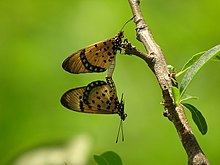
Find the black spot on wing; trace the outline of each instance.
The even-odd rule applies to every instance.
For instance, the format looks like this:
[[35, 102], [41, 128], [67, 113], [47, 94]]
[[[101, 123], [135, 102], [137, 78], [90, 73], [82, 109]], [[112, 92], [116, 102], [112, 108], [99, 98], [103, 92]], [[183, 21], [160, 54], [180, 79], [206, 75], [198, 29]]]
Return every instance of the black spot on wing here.
[[99, 67], [94, 65], [90, 63], [89, 62], [86, 57], [85, 53], [85, 49], [84, 49], [82, 50], [81, 50], [80, 54], [80, 58], [83, 65], [88, 71], [93, 72], [103, 72], [107, 69], [105, 68]]
[[[100, 86], [108, 84], [104, 81], [101, 81], [99, 80], [97, 81], [92, 82], [87, 85], [83, 94], [83, 100], [87, 105], [88, 103], [88, 99], [90, 95], [90, 92], [94, 89]], [[102, 98], [99, 96], [95, 97], [100, 100]], [[96, 95], [100, 94], [98, 93], [100, 92], [96, 91]]]

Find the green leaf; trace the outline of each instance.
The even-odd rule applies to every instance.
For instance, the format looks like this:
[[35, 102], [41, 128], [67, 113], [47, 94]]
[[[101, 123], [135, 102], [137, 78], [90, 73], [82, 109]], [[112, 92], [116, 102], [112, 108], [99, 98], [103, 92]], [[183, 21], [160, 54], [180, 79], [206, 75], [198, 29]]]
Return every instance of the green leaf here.
[[174, 86], [172, 86], [171, 89], [172, 89], [172, 93], [174, 100], [175, 105], [177, 105], [178, 106], [180, 102], [180, 93], [178, 88]]
[[201, 56], [188, 70], [184, 76], [181, 82], [180, 87], [180, 92], [181, 96], [183, 95], [186, 90], [186, 89], [191, 81], [198, 72], [204, 65], [205, 64], [212, 58], [220, 51], [220, 45], [218, 45], [216, 46], [204, 53], [205, 54]]
[[177, 73], [176, 76], [177, 77], [184, 73], [185, 72], [190, 68], [193, 63], [195, 63], [195, 61], [196, 61], [207, 51], [202, 51], [204, 52], [200, 52], [192, 56], [192, 58], [188, 61], [187, 62], [183, 67], [180, 72]]
[[191, 99], [198, 99], [198, 97], [189, 95], [184, 95], [184, 96], [180, 101], [181, 103], [185, 101], [187, 101]]
[[109, 165], [107, 161], [101, 156], [97, 155], [94, 155], [94, 158], [97, 164], [100, 165]]
[[218, 54], [211, 60], [215, 61], [220, 62], [220, 53], [216, 53]]
[[207, 132], [207, 124], [205, 120], [205, 119], [202, 114], [197, 108], [190, 104], [186, 103], [181, 103], [188, 109], [189, 109], [192, 115], [193, 120], [202, 134], [205, 135]]
[[99, 156], [100, 155], [94, 155], [94, 157], [95, 161], [99, 164], [97, 165], [122, 165], [122, 161], [119, 155], [116, 153], [112, 151], [109, 151], [105, 152]]

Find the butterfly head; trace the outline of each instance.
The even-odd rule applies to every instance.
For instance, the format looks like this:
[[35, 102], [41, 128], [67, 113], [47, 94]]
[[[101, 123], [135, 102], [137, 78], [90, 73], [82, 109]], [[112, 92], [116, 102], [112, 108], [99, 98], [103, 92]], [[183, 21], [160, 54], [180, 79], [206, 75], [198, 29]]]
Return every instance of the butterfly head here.
[[124, 121], [127, 116], [127, 115], [124, 111], [124, 104], [123, 93], [121, 99], [121, 100], [118, 106], [118, 113], [121, 118], [121, 120], [123, 120]]
[[115, 43], [120, 44], [121, 44], [122, 40], [123, 36], [124, 38], [124, 33], [125, 32], [121, 31], [114, 37]]
[[116, 53], [118, 49], [121, 53], [122, 39], [124, 36], [123, 31], [121, 31], [114, 37], [114, 41], [112, 42], [113, 46], [113, 50], [115, 54], [116, 54]]
[[120, 39], [124, 37], [124, 33], [125, 32], [121, 31], [117, 34], [117, 38], [121, 38]]

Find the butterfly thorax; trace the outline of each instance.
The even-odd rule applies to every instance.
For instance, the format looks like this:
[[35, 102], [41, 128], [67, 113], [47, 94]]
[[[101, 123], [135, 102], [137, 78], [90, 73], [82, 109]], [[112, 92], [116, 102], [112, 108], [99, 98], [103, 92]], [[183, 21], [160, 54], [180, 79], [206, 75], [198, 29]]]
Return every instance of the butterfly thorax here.
[[122, 43], [122, 39], [124, 36], [122, 31], [120, 31], [114, 38], [114, 42], [112, 42], [113, 46], [113, 49], [116, 53], [117, 50], [121, 51]]

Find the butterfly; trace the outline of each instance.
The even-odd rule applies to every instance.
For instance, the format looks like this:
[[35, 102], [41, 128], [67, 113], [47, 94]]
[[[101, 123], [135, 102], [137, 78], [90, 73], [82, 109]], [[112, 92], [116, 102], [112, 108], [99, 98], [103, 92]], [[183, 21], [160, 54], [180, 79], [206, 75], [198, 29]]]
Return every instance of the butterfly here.
[[64, 93], [62, 97], [61, 98], [61, 104], [65, 107], [71, 110], [78, 112], [88, 113], [99, 114], [118, 114], [123, 121], [124, 121], [127, 115], [124, 111], [124, 104], [123, 97], [119, 102], [117, 95], [115, 86], [113, 81], [110, 77], [106, 77], [107, 82], [103, 81], [100, 80], [89, 83], [87, 86], [75, 88], [71, 89]]
[[112, 38], [102, 41], [98, 42], [87, 47], [77, 51], [71, 55], [67, 58], [65, 60], [62, 65], [63, 69], [71, 73], [75, 73], [76, 74], [80, 73], [99, 72], [104, 72], [110, 66], [112, 62], [115, 58], [115, 56], [118, 50], [121, 51], [122, 38], [124, 37], [123, 32], [120, 32]]
[[121, 129], [122, 135], [122, 141], [124, 141], [123, 125], [122, 121], [124, 121], [127, 116], [127, 115], [124, 111], [124, 104], [123, 95], [122, 95], [120, 103], [117, 96], [116, 89], [115, 85], [111, 77], [106, 77], [106, 82], [100, 80], [89, 83], [87, 86], [71, 89], [64, 93], [62, 97], [61, 98], [61, 104], [65, 107], [71, 110], [78, 112], [97, 114], [118, 114], [121, 118], [119, 127], [116, 139], [116, 143], [118, 142], [118, 138]]
[[71, 73], [77, 74], [82, 73], [98, 72], [102, 72], [106, 71], [113, 61], [114, 61], [117, 51], [121, 52], [124, 34], [122, 30], [126, 24], [134, 18], [133, 16], [132, 18], [125, 23], [119, 33], [112, 38], [107, 39], [96, 43], [79, 50], [74, 53], [65, 59], [63, 63], [62, 64], [62, 68], [67, 71]]

